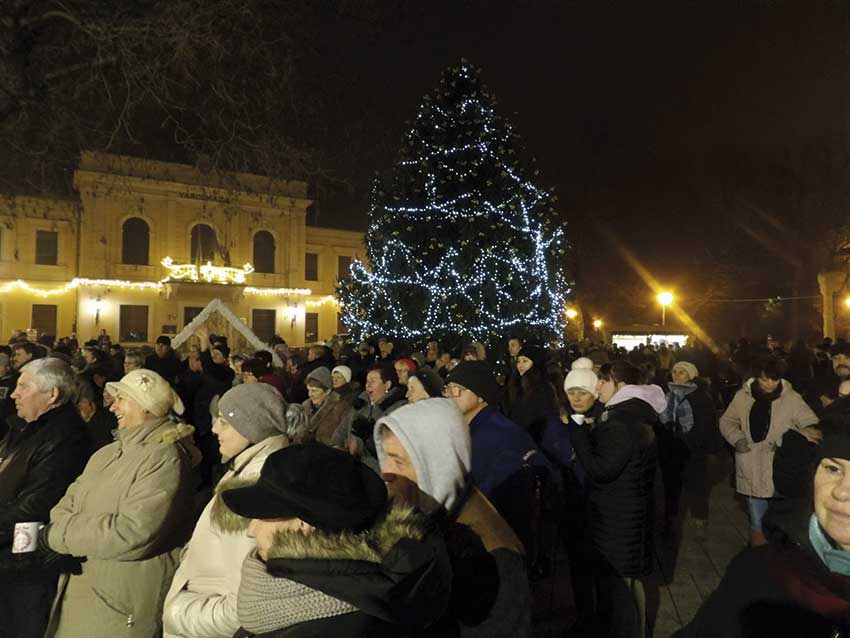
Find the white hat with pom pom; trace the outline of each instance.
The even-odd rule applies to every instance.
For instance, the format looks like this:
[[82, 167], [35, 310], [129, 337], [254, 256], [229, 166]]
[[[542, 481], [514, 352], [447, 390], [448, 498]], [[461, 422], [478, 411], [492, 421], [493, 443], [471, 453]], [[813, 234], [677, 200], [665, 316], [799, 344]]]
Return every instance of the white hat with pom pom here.
[[594, 364], [592, 360], [586, 357], [581, 357], [572, 363], [571, 370], [567, 375], [564, 384], [564, 389], [567, 393], [571, 389], [580, 389], [592, 394], [594, 398], [598, 398], [598, 391], [597, 389], [598, 377], [593, 371]]

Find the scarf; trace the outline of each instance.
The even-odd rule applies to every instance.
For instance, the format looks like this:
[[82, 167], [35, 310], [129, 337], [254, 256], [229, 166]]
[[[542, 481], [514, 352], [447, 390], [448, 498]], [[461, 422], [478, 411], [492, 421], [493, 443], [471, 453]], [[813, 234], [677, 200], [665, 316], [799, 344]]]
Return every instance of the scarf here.
[[770, 428], [771, 420], [772, 403], [781, 396], [783, 388], [781, 382], [775, 390], [769, 393], [762, 392], [757, 379], [751, 381], [751, 392], [754, 399], [754, 403], [750, 411], [749, 418], [749, 423], [750, 435], [754, 443], [761, 442], [766, 438]]
[[809, 537], [810, 543], [823, 564], [832, 572], [846, 576], [850, 576], [850, 552], [842, 549], [836, 549], [826, 536], [818, 522], [814, 513], [810, 519], [809, 528]]
[[356, 607], [299, 583], [285, 578], [277, 578], [268, 573], [264, 564], [253, 550], [246, 558], [243, 564], [241, 581], [237, 599], [237, 608], [239, 621], [245, 629], [254, 634], [268, 633], [300, 623], [321, 618], [327, 618], [357, 611]]
[[672, 383], [668, 385], [670, 390], [667, 395], [667, 405], [664, 411], [659, 416], [659, 420], [664, 424], [678, 424], [682, 432], [687, 433], [694, 427], [694, 417], [692, 407], [686, 397], [697, 389], [697, 385], [693, 383], [678, 384]]

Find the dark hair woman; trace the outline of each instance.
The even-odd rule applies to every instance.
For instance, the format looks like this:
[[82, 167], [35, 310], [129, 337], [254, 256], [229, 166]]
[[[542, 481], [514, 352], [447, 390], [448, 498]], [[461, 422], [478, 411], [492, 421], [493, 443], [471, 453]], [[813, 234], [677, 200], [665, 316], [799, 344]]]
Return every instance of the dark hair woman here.
[[720, 419], [719, 430], [728, 443], [735, 448], [736, 486], [737, 492], [747, 497], [750, 520], [751, 544], [760, 545], [766, 542], [762, 522], [771, 498], [776, 495], [773, 480], [773, 462], [776, 449], [780, 445], [784, 434], [791, 429], [799, 430], [817, 423], [819, 419], [788, 382], [782, 379], [785, 368], [781, 359], [771, 356], [757, 361], [753, 366], [753, 378], [749, 379], [737, 393]]
[[540, 346], [528, 345], [523, 346], [517, 358], [517, 374], [511, 376], [508, 383], [506, 416], [529, 432], [539, 447], [548, 422], [559, 421], [559, 409], [555, 391], [548, 379], [546, 372], [546, 351]]

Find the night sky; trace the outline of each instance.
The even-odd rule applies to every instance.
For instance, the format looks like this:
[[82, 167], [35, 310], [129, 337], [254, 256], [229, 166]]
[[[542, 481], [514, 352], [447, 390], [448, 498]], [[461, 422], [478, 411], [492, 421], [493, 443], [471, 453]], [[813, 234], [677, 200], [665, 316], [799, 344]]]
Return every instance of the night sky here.
[[526, 166], [536, 157], [537, 186], [554, 189], [574, 249], [570, 266], [580, 307], [612, 326], [661, 319], [652, 284], [673, 291], [685, 311], [719, 341], [745, 335], [819, 336], [818, 299], [773, 303], [728, 300], [817, 296], [816, 273], [832, 267], [835, 251], [850, 244], [850, 136], [847, 131], [850, 76], [850, 7], [839, 1], [793, 1], [550, 2], [475, 0], [396, 1], [346, 0], [300, 3], [175, 0], [171, 3], [116, 0], [108, 5], [79, 1], [69, 8], [77, 17], [70, 21], [45, 14], [37, 3], [22, 3], [0, 32], [0, 187], [5, 192], [49, 192], [74, 197], [72, 178], [81, 150], [96, 150], [222, 169], [310, 179], [316, 203], [310, 223], [362, 230], [368, 225], [368, 194], [374, 173], [388, 170], [424, 95], [436, 87], [444, 70], [465, 58], [481, 70], [481, 77], [524, 142]]
[[[810, 252], [792, 228], [799, 214], [783, 187], [782, 167], [796, 167], [811, 152], [846, 153], [850, 31], [844, 3], [764, 2], [637, 3], [451, 2], [428, 3], [426, 8], [394, 7], [370, 24], [368, 37], [349, 25], [330, 27], [322, 48], [335, 71], [352, 79], [341, 100], [341, 139], [357, 131], [349, 152], [342, 151], [333, 166], [350, 186], [323, 195], [315, 223], [365, 228], [369, 177], [390, 165], [409, 119], [415, 116], [421, 97], [436, 86], [443, 69], [464, 57], [481, 68], [484, 81], [497, 96], [501, 113], [510, 119], [539, 165], [541, 186], [554, 187], [581, 253], [578, 276], [588, 308], [613, 322], [659, 321], [651, 293], [607, 236], [614, 235], [662, 285], [675, 289], [719, 336], [771, 330], [757, 305], [702, 304], [704, 297], [741, 298], [817, 294], [817, 264], [807, 264], [793, 288], [788, 251]], [[804, 307], [797, 330], [817, 329], [817, 309]], [[765, 214], [747, 221], [755, 208]]]

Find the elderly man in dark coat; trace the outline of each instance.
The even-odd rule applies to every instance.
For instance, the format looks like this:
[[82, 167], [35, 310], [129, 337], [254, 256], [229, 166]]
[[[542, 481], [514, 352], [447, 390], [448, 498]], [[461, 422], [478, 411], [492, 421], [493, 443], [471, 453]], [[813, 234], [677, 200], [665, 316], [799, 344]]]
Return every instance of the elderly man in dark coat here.
[[16, 389], [12, 394], [17, 410], [17, 417], [10, 417], [9, 431], [0, 442], [0, 620], [0, 635], [18, 638], [41, 638], [44, 633], [56, 587], [60, 565], [45, 566], [36, 555], [11, 555], [15, 524], [21, 522], [49, 522], [49, 513], [83, 469], [90, 453], [90, 442], [85, 425], [78, 415], [73, 404], [76, 381], [70, 366], [58, 358], [45, 358], [32, 361], [23, 367]]

